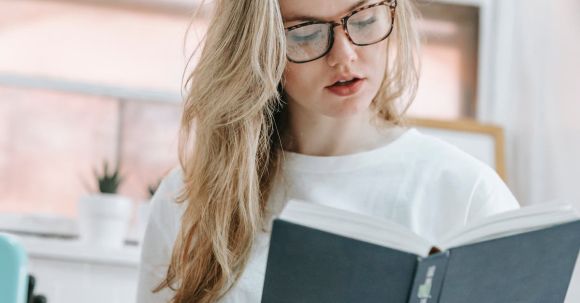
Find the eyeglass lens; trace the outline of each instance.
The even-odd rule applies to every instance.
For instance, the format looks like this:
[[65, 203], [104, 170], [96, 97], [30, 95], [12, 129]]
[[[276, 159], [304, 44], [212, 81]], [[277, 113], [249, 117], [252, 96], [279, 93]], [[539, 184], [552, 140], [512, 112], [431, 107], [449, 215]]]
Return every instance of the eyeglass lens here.
[[[327, 23], [322, 23], [318, 24], [311, 24], [293, 29], [286, 32], [287, 44], [287, 54], [290, 60], [296, 62], [307, 62], [318, 58], [324, 55], [332, 46], [332, 32], [334, 28], [333, 24]], [[385, 39], [391, 31], [392, 23], [392, 18], [390, 8], [385, 5], [378, 5], [358, 12], [349, 17], [346, 23], [346, 28], [351, 41], [356, 45], [368, 45], [376, 43]]]

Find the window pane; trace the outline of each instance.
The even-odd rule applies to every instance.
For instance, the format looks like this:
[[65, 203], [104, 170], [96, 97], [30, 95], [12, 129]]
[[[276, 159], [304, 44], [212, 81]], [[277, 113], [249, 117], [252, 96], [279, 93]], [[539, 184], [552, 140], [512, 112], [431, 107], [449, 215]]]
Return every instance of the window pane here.
[[[149, 91], [179, 94], [183, 71], [192, 48], [197, 42], [195, 35], [191, 34], [184, 51], [184, 38], [191, 18], [186, 14], [171, 14], [128, 7], [115, 7], [110, 4], [99, 5], [69, 1], [10, 0], [0, 2], [0, 54], [0, 74], [25, 76], [30, 78], [51, 79], [111, 87], [122, 89], [141, 89]], [[198, 28], [205, 28], [206, 21], [201, 20], [193, 23], [193, 33]]]
[[409, 115], [434, 118], [451, 119], [470, 117], [475, 117], [477, 89], [479, 30], [479, 8], [470, 6], [446, 4], [429, 1], [418, 5], [423, 17], [419, 27], [426, 40], [423, 46], [422, 58], [423, 62], [421, 79], [417, 98], [409, 111]]
[[144, 200], [149, 198], [147, 190], [149, 185], [156, 185], [160, 178], [164, 176], [170, 169], [177, 165], [177, 153], [178, 131], [180, 123], [180, 115], [181, 111], [180, 104], [136, 101], [125, 101], [123, 105], [121, 135], [121, 160], [126, 176], [121, 192], [138, 200]]
[[121, 173], [125, 178], [118, 191], [137, 202], [148, 199], [148, 186], [154, 184], [177, 164], [177, 138], [180, 115], [180, 105], [175, 103], [162, 103], [138, 101], [119, 101], [108, 98], [50, 91], [0, 87], [0, 186], [0, 212], [36, 213], [40, 212], [75, 217], [77, 212], [76, 204], [81, 195], [96, 189], [96, 181], [93, 176], [93, 168], [100, 170], [105, 159], [113, 165], [118, 157], [121, 162]]
[[83, 183], [91, 181], [91, 168], [103, 159], [114, 159], [116, 152], [116, 145], [119, 123], [119, 106], [117, 101], [109, 98], [88, 96], [50, 91], [0, 87], [0, 131], [1, 135], [0, 148], [0, 184], [3, 193], [0, 197], [0, 211], [23, 212], [37, 212], [56, 213], [71, 216], [76, 215], [76, 203], [81, 194], [86, 192]]

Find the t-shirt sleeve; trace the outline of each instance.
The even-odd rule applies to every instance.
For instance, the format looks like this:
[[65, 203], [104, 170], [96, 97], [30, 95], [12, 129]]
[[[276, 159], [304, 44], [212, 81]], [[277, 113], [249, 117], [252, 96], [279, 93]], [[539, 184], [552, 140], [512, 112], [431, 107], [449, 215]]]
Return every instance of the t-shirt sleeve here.
[[178, 193], [178, 188], [179, 180], [177, 174], [174, 170], [170, 175], [163, 180], [151, 201], [150, 210], [150, 215], [143, 240], [139, 273], [137, 296], [137, 302], [142, 303], [156, 303], [169, 302], [173, 294], [169, 287], [155, 293], [152, 290], [158, 286], [160, 282], [164, 280], [170, 260], [174, 242], [178, 231], [180, 218], [179, 211], [180, 205], [175, 203], [175, 198]]
[[484, 167], [474, 187], [466, 220], [467, 223], [489, 216], [499, 213], [519, 208], [520, 205], [507, 186], [494, 170], [488, 167]]

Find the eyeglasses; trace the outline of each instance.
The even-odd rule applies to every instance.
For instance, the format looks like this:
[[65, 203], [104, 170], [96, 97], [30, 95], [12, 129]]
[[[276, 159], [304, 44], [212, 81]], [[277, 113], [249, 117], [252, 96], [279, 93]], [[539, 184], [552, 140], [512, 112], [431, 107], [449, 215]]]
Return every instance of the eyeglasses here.
[[311, 21], [285, 28], [287, 47], [287, 57], [289, 61], [296, 63], [304, 63], [316, 60], [324, 56], [331, 50], [334, 40], [334, 28], [341, 25], [350, 42], [358, 46], [365, 46], [374, 44], [384, 40], [390, 35], [393, 29], [395, 16], [396, 0], [388, 0], [358, 8], [340, 19], [340, 23], [332, 21], [328, 22], [322, 21]]

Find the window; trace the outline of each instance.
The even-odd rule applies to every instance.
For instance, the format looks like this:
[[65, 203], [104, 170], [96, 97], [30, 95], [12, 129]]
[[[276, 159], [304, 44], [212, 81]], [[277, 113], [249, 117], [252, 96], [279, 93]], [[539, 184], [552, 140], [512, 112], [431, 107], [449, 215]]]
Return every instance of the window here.
[[147, 199], [147, 186], [153, 184], [171, 168], [177, 164], [176, 155], [180, 108], [177, 103], [121, 100], [108, 97], [99, 97], [82, 94], [57, 92], [53, 91], [0, 87], [1, 112], [4, 119], [0, 120], [0, 191], [0, 210], [11, 212], [38, 212], [58, 214], [72, 217], [76, 215], [76, 203], [80, 196], [88, 192], [87, 187], [94, 188], [93, 169], [101, 169], [104, 159], [113, 162], [120, 160], [122, 173], [126, 178], [119, 191], [138, 201]]
[[[0, 212], [47, 213], [71, 217], [76, 217], [76, 204], [80, 196], [87, 192], [85, 184], [92, 182], [92, 169], [101, 166], [103, 160], [120, 161], [126, 179], [120, 190], [137, 202], [148, 198], [146, 189], [177, 164], [177, 132], [179, 125], [182, 76], [188, 58], [208, 25], [205, 17], [194, 20], [187, 41], [183, 40], [193, 9], [163, 10], [141, 7], [104, 5], [87, 2], [24, 0], [0, 2], [0, 51], [0, 177]], [[413, 116], [450, 119], [475, 116], [479, 86], [479, 11], [477, 7], [429, 1], [419, 3], [424, 19], [419, 26], [426, 38], [423, 60], [423, 74], [417, 98], [409, 112]], [[189, 1], [173, 2], [188, 5]], [[173, 5], [167, 1], [165, 7]]]
[[5, 25], [0, 33], [0, 160], [0, 212], [41, 213], [70, 217], [76, 217], [78, 198], [88, 192], [86, 184], [94, 185], [93, 168], [101, 169], [104, 160], [119, 161], [125, 179], [119, 191], [137, 202], [148, 199], [148, 185], [155, 185], [166, 172], [177, 164], [177, 134], [180, 116], [180, 89], [183, 72], [189, 54], [197, 42], [196, 30], [202, 31], [207, 22], [202, 19], [196, 20], [184, 50], [184, 35], [190, 22], [188, 15], [169, 10], [55, 1], [28, 1], [4, 1], [0, 3], [0, 20]]

